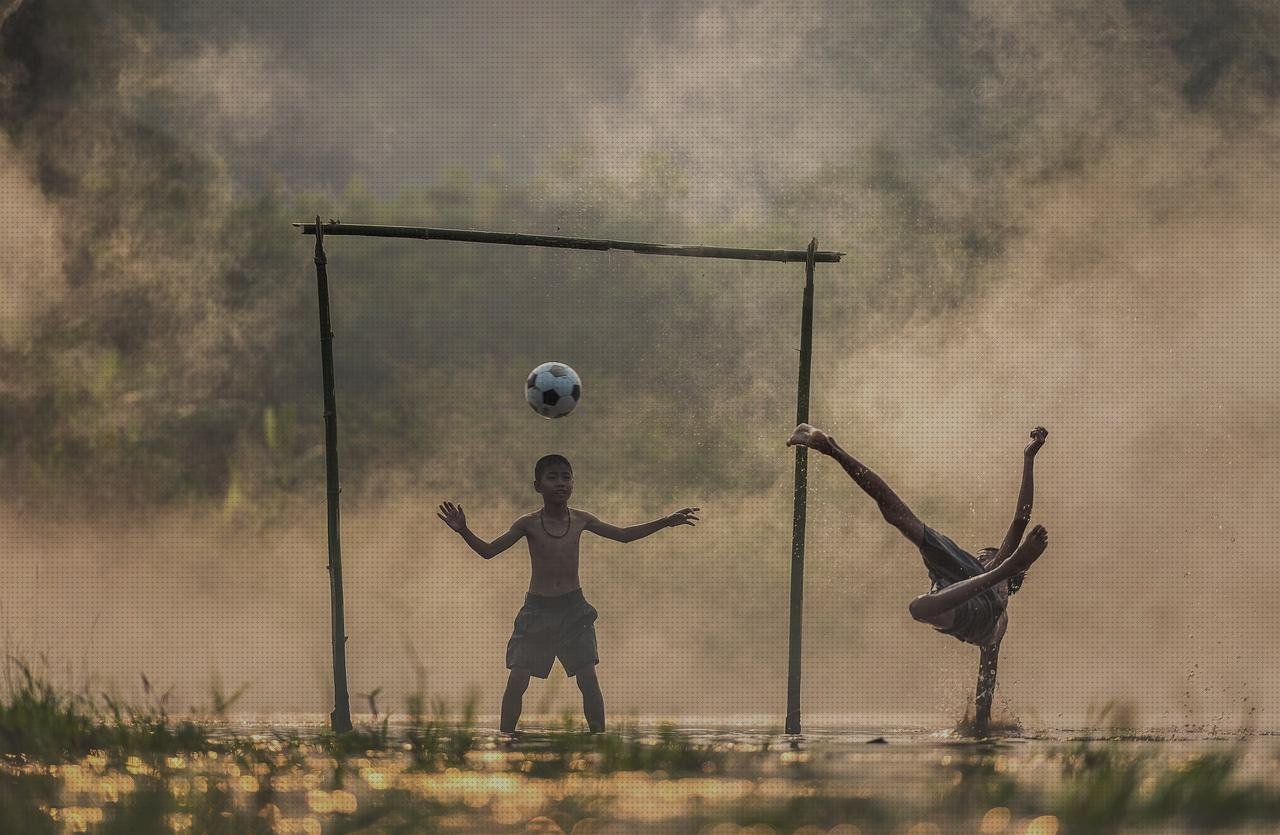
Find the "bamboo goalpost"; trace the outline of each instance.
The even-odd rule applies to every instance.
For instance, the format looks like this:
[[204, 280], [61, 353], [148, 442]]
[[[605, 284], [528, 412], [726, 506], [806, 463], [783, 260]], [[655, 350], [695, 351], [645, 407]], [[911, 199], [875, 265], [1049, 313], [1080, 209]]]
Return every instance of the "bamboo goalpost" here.
[[[806, 265], [802, 304], [800, 358], [797, 392], [796, 423], [808, 422], [815, 264], [840, 262], [844, 252], [819, 251], [814, 238], [804, 250], [787, 250], [697, 246], [439, 228], [322, 223], [318, 215], [313, 223], [294, 223], [302, 234], [315, 236], [314, 260], [316, 269], [322, 358], [328, 512], [328, 569], [330, 576], [334, 695], [334, 708], [330, 715], [332, 728], [339, 733], [352, 730], [346, 668], [346, 640], [341, 567], [339, 499], [340, 489], [337, 455], [337, 422], [327, 259], [323, 245], [325, 235], [400, 238], [602, 251], [619, 250], [638, 254], [800, 263]], [[791, 557], [788, 658], [785, 733], [801, 733], [800, 695], [804, 549], [807, 490], [807, 449], [798, 445], [795, 452], [792, 553]]]

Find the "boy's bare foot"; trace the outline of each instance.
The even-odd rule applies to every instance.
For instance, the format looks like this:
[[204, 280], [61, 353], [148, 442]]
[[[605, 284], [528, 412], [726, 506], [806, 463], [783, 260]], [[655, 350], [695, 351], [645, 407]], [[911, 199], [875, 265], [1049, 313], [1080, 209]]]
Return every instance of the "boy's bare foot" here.
[[831, 439], [826, 433], [806, 423], [801, 423], [796, 428], [787, 442], [787, 446], [804, 446], [818, 452], [830, 455], [832, 451]]
[[1021, 544], [1009, 558], [1009, 562], [1019, 571], [1025, 571], [1043, 554], [1047, 547], [1048, 539], [1047, 531], [1044, 526], [1039, 524], [1034, 527]]

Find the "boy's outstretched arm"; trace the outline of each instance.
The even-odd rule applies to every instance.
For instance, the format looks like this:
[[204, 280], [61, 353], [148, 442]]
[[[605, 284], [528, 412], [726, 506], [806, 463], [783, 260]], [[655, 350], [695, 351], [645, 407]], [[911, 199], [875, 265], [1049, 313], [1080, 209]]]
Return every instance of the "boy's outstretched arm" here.
[[1014, 517], [1005, 538], [992, 562], [993, 567], [1007, 559], [1019, 545], [1031, 517], [1034, 494], [1033, 470], [1035, 457], [1047, 438], [1047, 430], [1042, 427], [1037, 427], [1031, 431], [1031, 440], [1025, 448], [1022, 479]]
[[440, 505], [437, 516], [462, 537], [471, 549], [486, 560], [495, 557], [510, 548], [526, 535], [518, 520], [510, 529], [491, 543], [485, 541], [473, 533], [469, 528], [462, 507], [446, 501]]
[[587, 518], [586, 530], [607, 539], [623, 543], [630, 542], [646, 537], [664, 528], [685, 525], [693, 526], [698, 520], [697, 514], [701, 508], [685, 508], [666, 517], [646, 523], [622, 528], [603, 522], [591, 514], [585, 514]]

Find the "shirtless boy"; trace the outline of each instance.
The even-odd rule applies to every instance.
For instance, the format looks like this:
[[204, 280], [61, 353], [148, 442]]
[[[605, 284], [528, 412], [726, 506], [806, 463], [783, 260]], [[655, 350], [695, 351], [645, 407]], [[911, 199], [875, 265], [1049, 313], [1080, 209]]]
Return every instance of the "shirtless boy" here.
[[999, 647], [1008, 625], [1007, 605], [1009, 596], [1019, 589], [1028, 568], [1044, 553], [1048, 543], [1047, 529], [1038, 524], [1023, 540], [1023, 534], [1030, 520], [1033, 501], [1033, 460], [1047, 438], [1047, 430], [1039, 426], [1031, 432], [1031, 440], [1025, 448], [1022, 480], [1014, 518], [999, 548], [983, 548], [976, 559], [949, 538], [924, 524], [879, 476], [843, 449], [830, 435], [807, 424], [799, 424], [786, 444], [802, 446], [833, 458], [877, 504], [884, 519], [919, 548], [932, 582], [931, 591], [912, 600], [908, 609], [914, 619], [982, 649], [977, 704], [977, 729], [984, 734], [989, 719]]
[[531, 675], [546, 680], [557, 656], [569, 677], [575, 678], [583, 698], [584, 715], [592, 732], [603, 732], [605, 725], [604, 703], [595, 668], [599, 662], [594, 624], [599, 614], [583, 597], [579, 576], [579, 541], [584, 531], [618, 542], [632, 542], [669, 527], [696, 524], [699, 508], [686, 508], [658, 520], [623, 528], [603, 522], [588, 512], [567, 507], [574, 485], [572, 466], [564, 456], [546, 455], [535, 463], [533, 489], [543, 497], [543, 507], [516, 520], [507, 532], [488, 543], [469, 530], [462, 507], [447, 501], [440, 505], [438, 515], [453, 531], [459, 533], [470, 548], [487, 561], [527, 537], [532, 569], [530, 585], [507, 646], [506, 665], [510, 672], [502, 703], [501, 732], [514, 735]]

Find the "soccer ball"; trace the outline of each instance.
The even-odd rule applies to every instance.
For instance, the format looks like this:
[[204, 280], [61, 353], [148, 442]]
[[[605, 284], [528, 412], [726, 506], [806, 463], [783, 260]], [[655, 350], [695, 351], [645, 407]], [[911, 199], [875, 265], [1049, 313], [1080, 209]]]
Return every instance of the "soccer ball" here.
[[565, 363], [549, 362], [537, 366], [528, 376], [526, 386], [526, 398], [531, 408], [546, 419], [561, 418], [571, 413], [578, 403], [581, 395], [581, 381], [577, 373]]

